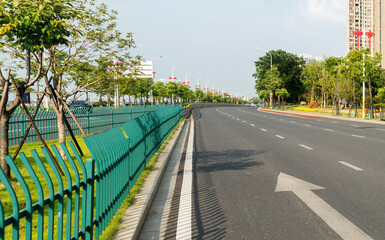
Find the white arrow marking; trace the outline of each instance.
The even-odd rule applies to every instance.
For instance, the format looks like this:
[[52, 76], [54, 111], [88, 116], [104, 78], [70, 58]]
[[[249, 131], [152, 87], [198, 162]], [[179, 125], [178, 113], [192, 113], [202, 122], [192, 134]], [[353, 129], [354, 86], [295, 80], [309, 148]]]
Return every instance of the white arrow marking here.
[[314, 190], [325, 189], [324, 187], [318, 186], [286, 174], [280, 173], [278, 177], [277, 186], [276, 184], [275, 192], [291, 191], [298, 197], [313, 211], [330, 227], [343, 239], [373, 239], [356, 226], [315, 194], [311, 191]]

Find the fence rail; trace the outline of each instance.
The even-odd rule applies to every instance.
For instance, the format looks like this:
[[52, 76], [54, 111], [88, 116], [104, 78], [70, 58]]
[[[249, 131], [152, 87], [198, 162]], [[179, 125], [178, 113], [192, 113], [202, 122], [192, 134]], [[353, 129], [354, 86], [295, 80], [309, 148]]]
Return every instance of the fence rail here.
[[[72, 108], [73, 112], [80, 124], [87, 134], [95, 132], [109, 129], [127, 122], [127, 119], [131, 120], [150, 112], [175, 106], [173, 105], [143, 105], [141, 106], [131, 106], [114, 108], [108, 107], [84, 108]], [[58, 139], [57, 118], [53, 109], [47, 109], [41, 108], [39, 109], [30, 109], [31, 115], [36, 111], [38, 111], [35, 119], [35, 123], [39, 131], [45, 140]], [[22, 138], [29, 124], [29, 118], [21, 108], [16, 110], [9, 120], [9, 145], [17, 145]], [[38, 135], [32, 127], [26, 141], [27, 142], [35, 142], [39, 141]], [[81, 134], [80, 131], [75, 123], [68, 113], [65, 114], [70, 125], [75, 134]], [[69, 132], [66, 128], [66, 135], [69, 136]]]
[[[75, 161], [66, 147], [62, 145], [67, 161], [63, 160], [56, 146], [51, 146], [54, 153], [65, 174], [64, 178], [60, 175], [46, 149], [41, 148], [45, 159], [41, 158], [35, 150], [31, 151], [33, 158], [28, 160], [24, 153], [19, 154], [22, 164], [17, 167], [10, 156], [5, 157], [19, 185], [9, 181], [0, 167], [0, 179], [3, 186], [0, 185], [0, 189], [5, 188], [12, 202], [12, 214], [5, 216], [3, 201], [5, 196], [0, 197], [0, 240], [25, 238], [26, 239], [98, 239], [117, 210], [135, 183], [146, 164], [175, 127], [183, 115], [183, 110], [181, 106], [160, 110], [148, 113], [109, 130], [84, 138], [93, 158], [86, 160], [84, 164], [73, 143], [69, 143], [75, 157]], [[38, 199], [31, 199], [31, 191], [37, 191]], [[31, 178], [33, 183], [27, 184], [25, 178]], [[19, 172], [22, 168], [28, 172], [23, 175]], [[18, 199], [19, 195], [24, 195], [24, 200]], [[48, 197], [44, 197], [44, 193], [48, 190]], [[48, 162], [49, 168], [43, 163]], [[25, 222], [25, 226], [20, 223]]]

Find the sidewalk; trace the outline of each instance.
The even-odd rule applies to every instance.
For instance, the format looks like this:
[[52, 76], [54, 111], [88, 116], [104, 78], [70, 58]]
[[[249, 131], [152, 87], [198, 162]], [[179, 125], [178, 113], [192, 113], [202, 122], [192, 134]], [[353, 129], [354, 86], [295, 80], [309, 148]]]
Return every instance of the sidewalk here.
[[378, 119], [364, 119], [357, 117], [356, 118], [350, 117], [345, 116], [347, 115], [333, 116], [329, 113], [309, 112], [304, 111], [286, 110], [285, 111], [269, 109], [260, 109], [260, 111], [262, 111], [274, 113], [279, 114], [283, 114], [301, 117], [302, 116], [307, 116], [325, 118], [342, 120], [366, 123], [370, 123], [382, 125], [385, 125], [385, 121], [382, 121]]

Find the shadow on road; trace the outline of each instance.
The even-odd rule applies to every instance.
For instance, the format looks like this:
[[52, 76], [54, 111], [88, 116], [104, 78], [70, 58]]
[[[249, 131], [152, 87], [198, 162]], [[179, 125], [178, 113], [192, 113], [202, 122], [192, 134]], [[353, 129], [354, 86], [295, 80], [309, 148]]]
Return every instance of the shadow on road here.
[[244, 170], [251, 167], [264, 165], [264, 163], [259, 161], [255, 161], [255, 156], [263, 154], [267, 151], [261, 150], [228, 150], [219, 152], [213, 151], [198, 152], [196, 157], [203, 160], [200, 161], [200, 165], [196, 167], [197, 172], [214, 172], [230, 170]]
[[[251, 167], [260, 166], [264, 164], [255, 160], [257, 155], [265, 154], [265, 151], [253, 150], [229, 150], [221, 152], [207, 151], [196, 153], [194, 161], [194, 188], [193, 221], [193, 239], [226, 239], [226, 224], [227, 220], [219, 201], [210, 172], [227, 171], [234, 171], [243, 170]], [[197, 160], [199, 158], [199, 162], [197, 165]]]

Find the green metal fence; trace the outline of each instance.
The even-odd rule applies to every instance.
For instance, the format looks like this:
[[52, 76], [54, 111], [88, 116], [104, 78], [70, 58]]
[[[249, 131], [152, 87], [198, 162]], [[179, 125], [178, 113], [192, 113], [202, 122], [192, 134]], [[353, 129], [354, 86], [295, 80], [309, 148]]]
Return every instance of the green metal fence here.
[[[105, 130], [118, 126], [128, 121], [143, 115], [146, 113], [175, 106], [176, 105], [143, 105], [139, 106], [132, 106], [114, 108], [108, 107], [84, 108], [73, 108], [72, 111], [87, 134], [94, 132]], [[56, 139], [58, 138], [57, 120], [56, 115], [53, 109], [47, 109], [41, 108], [39, 109], [30, 109], [31, 115], [36, 111], [38, 111], [35, 119], [35, 123], [41, 134], [45, 140]], [[21, 108], [16, 110], [10, 118], [9, 127], [9, 145], [17, 145], [22, 138], [25, 131], [29, 124], [29, 118]], [[27, 142], [35, 142], [40, 141], [35, 131], [32, 127], [26, 141]], [[77, 126], [67, 112], [66, 116], [69, 123], [75, 134], [81, 134]], [[66, 130], [67, 137], [69, 135], [68, 129]]]
[[[62, 159], [55, 145], [51, 146], [54, 153], [65, 174], [65, 178], [60, 175], [46, 149], [42, 148], [43, 154], [50, 168], [45, 167], [44, 162], [35, 150], [31, 151], [33, 159], [28, 159], [22, 152], [19, 156], [28, 176], [20, 174], [21, 166], [17, 167], [10, 156], [5, 157], [18, 183], [8, 180], [0, 167], [0, 180], [12, 200], [12, 215], [4, 216], [4, 207], [2, 200], [4, 196], [0, 197], [0, 240], [25, 238], [26, 239], [98, 239], [117, 210], [127, 195], [147, 163], [174, 128], [183, 115], [182, 106], [177, 106], [146, 114], [104, 132], [83, 138], [94, 159], [89, 159], [83, 162], [72, 142], [68, 143], [75, 156], [73, 160], [67, 148], [62, 144], [67, 161]], [[17, 199], [16, 189], [23, 192], [25, 200]], [[38, 191], [38, 199], [34, 201], [31, 197], [31, 191]], [[31, 178], [34, 183], [26, 184], [26, 178]], [[43, 175], [43, 179], [36, 174], [37, 169]], [[12, 233], [7, 235], [7, 227]], [[25, 225], [20, 224], [25, 220]]]

